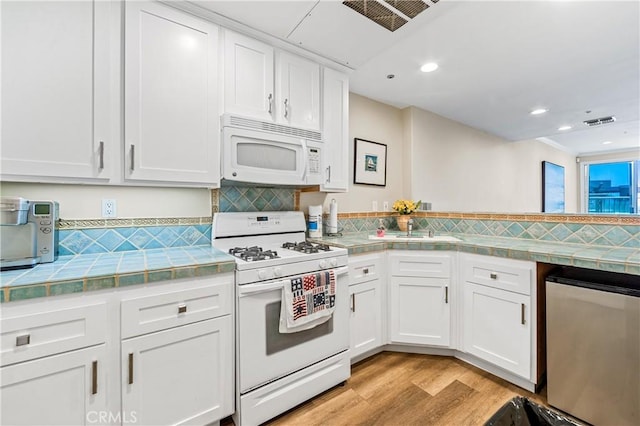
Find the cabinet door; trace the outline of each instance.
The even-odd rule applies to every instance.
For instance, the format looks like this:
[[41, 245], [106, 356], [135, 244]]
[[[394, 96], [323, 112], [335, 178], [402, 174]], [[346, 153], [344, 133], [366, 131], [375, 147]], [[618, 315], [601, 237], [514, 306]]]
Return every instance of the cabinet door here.
[[2, 408], [0, 416], [0, 423], [6, 425], [78, 425], [102, 423], [99, 416], [107, 413], [105, 371], [106, 357], [105, 344], [95, 347], [74, 351], [7, 366], [0, 369], [1, 397]]
[[122, 399], [124, 412], [136, 412], [138, 423], [152, 425], [206, 424], [217, 421], [233, 412], [234, 384], [232, 325], [231, 315], [221, 317], [125, 340], [122, 343]]
[[275, 109], [274, 74], [274, 50], [271, 46], [251, 38], [229, 31], [225, 31], [224, 40], [225, 49], [224, 96], [225, 113], [236, 114], [273, 122]]
[[323, 78], [323, 134], [324, 144], [325, 178], [321, 187], [322, 191], [340, 192], [347, 191], [349, 179], [348, 172], [348, 150], [349, 146], [348, 131], [349, 101], [349, 85], [348, 76], [333, 70], [325, 68]]
[[217, 57], [218, 27], [212, 24], [159, 3], [134, 1], [126, 3], [125, 63], [125, 177], [129, 180], [163, 181], [201, 186], [218, 186], [220, 177], [219, 153], [219, 116], [217, 108]]
[[113, 3], [105, 1], [60, 2], [0, 1], [2, 57], [1, 89], [1, 142], [2, 148], [1, 167], [3, 180], [35, 181], [41, 176], [57, 181], [107, 181], [113, 174], [119, 148], [118, 134], [110, 130], [110, 38], [113, 34], [110, 23], [110, 11]]
[[450, 309], [451, 293], [449, 287], [449, 279], [441, 278], [409, 277], [391, 276], [390, 281], [390, 327], [391, 341], [395, 343], [405, 343], [450, 346]]
[[320, 91], [319, 64], [285, 52], [278, 52], [276, 67], [276, 110], [277, 121], [290, 126], [316, 130], [320, 130]]
[[531, 373], [531, 313], [529, 296], [466, 282], [464, 282], [464, 321], [463, 338], [465, 351], [525, 378], [530, 379]]
[[350, 339], [351, 359], [363, 353], [376, 348], [382, 345], [382, 319], [380, 285], [379, 279], [363, 283], [349, 286], [351, 308], [350, 317]]

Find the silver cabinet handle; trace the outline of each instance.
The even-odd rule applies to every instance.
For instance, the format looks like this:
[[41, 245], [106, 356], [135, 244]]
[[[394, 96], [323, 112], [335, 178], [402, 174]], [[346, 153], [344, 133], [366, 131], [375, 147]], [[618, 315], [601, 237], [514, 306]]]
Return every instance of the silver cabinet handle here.
[[491, 272], [490, 274], [490, 278], [494, 280], [497, 279], [497, 273]]
[[20, 335], [16, 337], [16, 346], [21, 346], [28, 345], [30, 342], [30, 335], [28, 334], [24, 334], [26, 335]]
[[331, 166], [329, 166], [331, 165], [327, 166], [326, 171], [327, 169], [327, 176], [326, 181], [327, 183], [331, 181]]
[[523, 302], [521, 305], [521, 324], [524, 325], [525, 323], [525, 305]]
[[128, 357], [128, 384], [133, 384], [134, 380], [134, 354], [129, 352]]
[[355, 312], [355, 294], [354, 292], [351, 296], [351, 311], [354, 312]]
[[272, 114], [272, 105], [273, 95], [270, 93], [268, 96], [268, 113], [271, 114]]
[[288, 116], [288, 99], [285, 99], [284, 102], [284, 117], [287, 118]]
[[130, 171], [133, 172], [135, 168], [135, 145], [131, 144], [130, 149]]
[[445, 286], [445, 302], [446, 304], [450, 303], [448, 301], [448, 286]]
[[97, 394], [98, 386], [98, 362], [99, 361], [95, 360], [92, 363], [92, 377], [91, 394], [93, 395]]
[[100, 141], [99, 146], [99, 169], [101, 172], [104, 168], [104, 142], [102, 141]]
[[178, 306], [178, 314], [185, 313], [187, 312], [187, 306], [184, 304]]

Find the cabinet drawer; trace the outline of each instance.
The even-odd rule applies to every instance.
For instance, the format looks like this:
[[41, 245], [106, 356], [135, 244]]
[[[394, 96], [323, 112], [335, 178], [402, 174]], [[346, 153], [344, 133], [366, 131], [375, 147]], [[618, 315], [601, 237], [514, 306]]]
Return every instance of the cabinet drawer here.
[[413, 253], [393, 253], [389, 256], [391, 272], [391, 276], [420, 277], [447, 278], [451, 276], [451, 257], [447, 254], [438, 255]]
[[161, 293], [133, 298], [122, 301], [121, 310], [121, 324], [122, 339], [170, 328], [203, 320], [217, 317], [231, 313], [233, 284], [227, 282], [200, 287], [173, 291], [166, 290]]
[[349, 259], [349, 284], [351, 285], [369, 281], [380, 278], [383, 273], [383, 259], [381, 254], [376, 254], [374, 255], [366, 255], [355, 257]]
[[503, 260], [490, 257], [480, 256], [473, 256], [467, 254], [461, 259], [462, 270], [461, 272], [463, 281], [479, 284], [527, 295], [531, 295], [531, 285], [534, 267], [532, 263], [524, 261], [510, 260]]
[[77, 307], [63, 307], [57, 308], [44, 304], [24, 305], [25, 309], [5, 311], [0, 326], [0, 365], [7, 365], [103, 343], [106, 335], [107, 311], [105, 302], [100, 302]]

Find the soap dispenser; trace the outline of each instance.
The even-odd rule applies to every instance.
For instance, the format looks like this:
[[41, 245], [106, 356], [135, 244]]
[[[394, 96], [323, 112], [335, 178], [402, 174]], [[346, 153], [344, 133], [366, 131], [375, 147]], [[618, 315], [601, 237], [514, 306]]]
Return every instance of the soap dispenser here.
[[377, 230], [377, 236], [380, 237], [384, 237], [385, 233], [385, 229], [383, 221], [383, 219], [379, 219], [379, 224]]

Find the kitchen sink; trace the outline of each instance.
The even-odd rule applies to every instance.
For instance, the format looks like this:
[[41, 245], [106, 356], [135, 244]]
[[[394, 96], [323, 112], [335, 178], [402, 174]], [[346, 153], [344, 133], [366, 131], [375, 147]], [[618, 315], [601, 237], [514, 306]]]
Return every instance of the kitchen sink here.
[[462, 240], [455, 237], [443, 235], [435, 236], [431, 236], [425, 235], [415, 234], [408, 238], [405, 234], [386, 234], [385, 236], [379, 237], [375, 235], [369, 235], [370, 240], [392, 241], [423, 242], [457, 242]]

